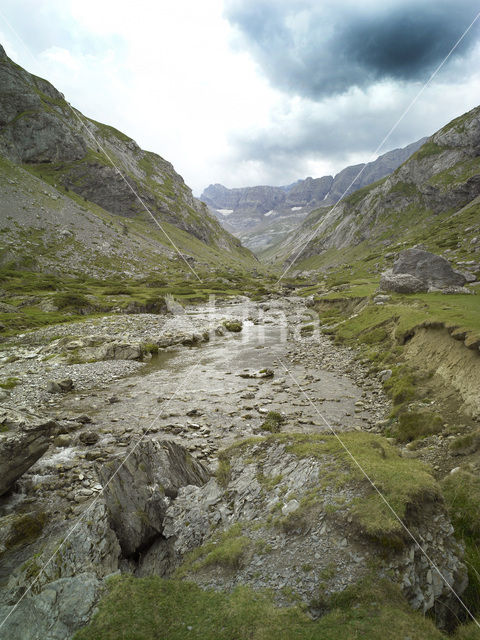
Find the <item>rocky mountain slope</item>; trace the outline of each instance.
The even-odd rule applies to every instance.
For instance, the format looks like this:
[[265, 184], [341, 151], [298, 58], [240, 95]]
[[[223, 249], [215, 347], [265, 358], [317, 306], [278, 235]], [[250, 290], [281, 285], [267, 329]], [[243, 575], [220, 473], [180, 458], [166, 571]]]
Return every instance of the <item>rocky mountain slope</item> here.
[[472, 260], [472, 254], [480, 253], [480, 106], [452, 121], [435, 134], [399, 168], [391, 175], [354, 193], [336, 206], [319, 208], [310, 214], [296, 233], [270, 250], [270, 259], [288, 263], [298, 255], [297, 267], [304, 269], [324, 267], [336, 268], [357, 261], [363, 271], [378, 272], [389, 266], [396, 250], [419, 243], [435, 253], [443, 253], [462, 269], [480, 270], [479, 260]]
[[178, 256], [171, 242], [145, 209], [145, 205], [191, 264], [196, 263], [198, 269], [211, 270], [217, 265], [246, 269], [255, 263], [254, 257], [211, 216], [206, 206], [195, 198], [170, 163], [154, 153], [142, 150], [131, 138], [111, 127], [87, 118], [68, 104], [63, 95], [48, 82], [29, 73], [10, 60], [0, 46], [0, 89], [1, 236], [2, 264], [39, 270], [52, 269], [65, 273], [107, 274], [112, 273], [143, 274], [152, 268], [161, 272], [189, 271], [186, 265]]
[[[241, 239], [243, 244], [253, 250], [262, 251], [298, 227], [310, 211], [320, 206], [334, 205], [346, 191], [347, 195], [388, 175], [409, 158], [427, 139], [423, 138], [403, 148], [390, 151], [380, 156], [372, 162], [347, 167], [334, 176], [326, 176], [319, 178], [309, 177], [287, 186], [277, 187], [263, 186], [229, 189], [220, 184], [212, 184], [203, 191], [201, 198], [211, 209], [225, 228]], [[361, 170], [362, 175], [355, 179]]]

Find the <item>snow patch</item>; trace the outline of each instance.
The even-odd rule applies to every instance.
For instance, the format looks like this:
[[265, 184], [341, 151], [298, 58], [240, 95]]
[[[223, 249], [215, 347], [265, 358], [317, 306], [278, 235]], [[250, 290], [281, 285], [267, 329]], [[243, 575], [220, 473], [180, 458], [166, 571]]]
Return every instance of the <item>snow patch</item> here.
[[232, 211], [234, 210], [226, 209], [217, 209], [217, 212], [223, 214], [221, 215], [227, 216], [234, 212]]
[[270, 216], [278, 212], [274, 211], [276, 210], [271, 210], [266, 213], [265, 212], [265, 217]]
[[290, 209], [293, 211], [297, 211], [303, 208], [299, 206], [295, 206]]

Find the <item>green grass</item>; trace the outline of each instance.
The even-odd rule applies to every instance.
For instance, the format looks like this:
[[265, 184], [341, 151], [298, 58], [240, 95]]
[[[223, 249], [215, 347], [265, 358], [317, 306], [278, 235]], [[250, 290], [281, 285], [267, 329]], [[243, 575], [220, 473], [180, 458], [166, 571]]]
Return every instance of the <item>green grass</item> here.
[[100, 603], [99, 610], [90, 625], [76, 633], [75, 640], [199, 640], [360, 640], [384, 640], [387, 629], [389, 640], [440, 640], [444, 637], [435, 627], [432, 621], [411, 609], [397, 588], [385, 581], [372, 581], [347, 589], [332, 602], [330, 611], [317, 621], [310, 619], [299, 606], [277, 608], [273, 603], [270, 595], [253, 591], [245, 587], [238, 587], [230, 594], [200, 589], [196, 584], [153, 577], [138, 579], [131, 576], [119, 576], [109, 580], [107, 593]]
[[[382, 493], [401, 519], [405, 517], [407, 506], [421, 503], [425, 500], [437, 499], [440, 495], [439, 487], [431, 475], [427, 466], [415, 460], [401, 458], [396, 448], [392, 447], [384, 438], [360, 432], [348, 432], [341, 435], [342, 441], [355, 459]], [[331, 435], [284, 434], [276, 437], [287, 443], [286, 449], [299, 457], [316, 457], [322, 460], [327, 453], [343, 465], [349, 467], [353, 477], [365, 485], [367, 496], [363, 499], [359, 499], [351, 509], [360, 527], [368, 534], [382, 541], [388, 542], [388, 538], [395, 540], [404, 533], [402, 526], [386, 506], [378, 494], [372, 489], [357, 465], [335, 437]]]
[[[449, 475], [442, 482], [441, 486], [455, 531], [455, 535], [465, 543], [465, 561], [468, 570], [469, 584], [466, 591], [462, 596], [467, 605], [477, 616], [480, 612], [480, 521], [478, 507], [480, 503], [480, 478], [476, 475], [465, 470], [461, 470]], [[460, 636], [465, 638], [470, 636]]]
[[273, 433], [277, 433], [281, 431], [281, 426], [285, 421], [285, 417], [279, 413], [274, 411], [269, 411], [267, 414], [265, 419], [261, 426], [261, 430]]
[[225, 531], [217, 533], [210, 542], [196, 548], [185, 557], [183, 565], [177, 570], [177, 576], [181, 577], [190, 572], [197, 572], [207, 567], [218, 566], [228, 570], [235, 570], [240, 568], [245, 553], [252, 544], [250, 539], [242, 534], [242, 526], [238, 523]]
[[[329, 434], [301, 434], [286, 433], [270, 435], [264, 438], [250, 438], [236, 443], [221, 453], [224, 463], [231, 463], [232, 458], [241, 457], [255, 461], [261, 471], [263, 459], [269, 446], [275, 443], [285, 444], [285, 450], [300, 458], [313, 457], [333, 465], [329, 472], [335, 471], [344, 482], [346, 469], [350, 480], [364, 489], [364, 497], [358, 499], [353, 503], [345, 506], [351, 513], [360, 529], [366, 534], [386, 545], [401, 544], [404, 530], [402, 526], [371, 486], [357, 465], [343, 447], [337, 438]], [[370, 478], [383, 494], [401, 519], [405, 517], [408, 505], [415, 506], [431, 500], [440, 499], [440, 489], [431, 474], [428, 466], [417, 460], [400, 457], [398, 450], [389, 444], [384, 437], [360, 432], [346, 432], [341, 435], [341, 440]], [[315, 493], [306, 497], [303, 505], [305, 512], [315, 507], [322, 496], [322, 486], [321, 481]]]
[[413, 154], [412, 158], [419, 160], [430, 157], [433, 155], [439, 154], [445, 150], [445, 148], [440, 146], [432, 141], [427, 141], [422, 147]]
[[410, 411], [399, 414], [399, 422], [397, 435], [399, 442], [408, 442], [416, 439], [420, 437], [435, 434], [442, 430], [443, 420], [441, 416], [425, 409], [421, 411]]
[[20, 381], [19, 378], [15, 377], [9, 377], [4, 380], [0, 382], [0, 388], [7, 390], [10, 390], [14, 388], [18, 385]]

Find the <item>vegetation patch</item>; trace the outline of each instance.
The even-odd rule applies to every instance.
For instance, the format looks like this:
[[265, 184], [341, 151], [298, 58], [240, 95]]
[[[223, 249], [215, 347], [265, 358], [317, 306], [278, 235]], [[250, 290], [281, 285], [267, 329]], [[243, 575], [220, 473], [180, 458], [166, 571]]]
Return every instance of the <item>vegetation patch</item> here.
[[269, 411], [266, 416], [265, 421], [262, 423], [261, 428], [263, 431], [267, 431], [273, 433], [277, 433], [281, 431], [281, 426], [285, 421], [285, 417], [279, 413], [274, 411]]
[[5, 545], [7, 549], [11, 549], [20, 545], [24, 546], [31, 543], [39, 537], [47, 521], [47, 514], [44, 512], [39, 512], [35, 513], [28, 513], [15, 516], [7, 529], [7, 537], [5, 541]]
[[84, 295], [77, 293], [73, 293], [63, 292], [55, 295], [54, 298], [54, 303], [59, 310], [66, 310], [81, 311], [91, 305], [88, 299]]
[[243, 323], [241, 321], [235, 320], [225, 320], [224, 322], [223, 320], [223, 325], [226, 329], [228, 331], [236, 333], [237, 332], [241, 332], [243, 327]]
[[324, 459], [325, 455], [333, 456], [339, 464], [347, 466], [355, 479], [363, 482], [366, 492], [366, 497], [357, 499], [351, 511], [364, 532], [384, 543], [387, 539], [396, 540], [403, 535], [404, 530], [401, 524], [366, 479], [358, 464], [382, 493], [400, 519], [404, 519], [409, 506], [419, 504], [426, 500], [440, 499], [440, 491], [427, 466], [416, 460], [401, 458], [396, 448], [391, 446], [384, 438], [361, 432], [346, 432], [340, 437], [346, 449], [334, 435], [316, 435], [288, 434], [271, 437], [286, 443], [286, 450], [300, 457], [313, 457]]
[[435, 434], [441, 431], [443, 424], [443, 418], [439, 415], [428, 410], [410, 411], [400, 413], [397, 436], [400, 442], [408, 442], [416, 439], [420, 437]]
[[123, 574], [109, 579], [107, 592], [99, 604], [98, 612], [88, 626], [76, 633], [74, 640], [116, 640], [120, 638], [140, 640], [285, 640], [352, 640], [357, 637], [372, 640], [384, 640], [386, 628], [390, 640], [440, 640], [444, 637], [431, 620], [412, 610], [398, 588], [385, 580], [372, 580], [347, 589], [327, 603], [329, 613], [314, 621], [298, 606], [276, 608], [270, 594], [257, 592], [245, 587], [237, 587], [231, 594], [210, 590], [204, 590], [192, 583], [155, 577], [137, 578]]
[[0, 388], [7, 390], [10, 390], [14, 388], [18, 385], [20, 381], [19, 378], [15, 377], [9, 377], [1, 382], [0, 383]]
[[250, 539], [242, 534], [242, 527], [238, 522], [228, 530], [218, 534], [209, 542], [195, 549], [186, 556], [184, 563], [178, 570], [177, 573], [180, 577], [186, 574], [190, 571], [195, 573], [206, 567], [217, 566], [229, 570], [234, 570], [240, 568], [245, 553], [252, 543]]
[[[449, 474], [441, 483], [443, 494], [448, 507], [450, 516], [456, 535], [465, 545], [465, 556], [464, 560], [467, 566], [469, 582], [466, 592], [462, 593], [462, 598], [473, 613], [477, 615], [480, 611], [480, 521], [478, 507], [480, 503], [480, 476], [465, 470], [458, 470], [457, 472]], [[479, 638], [478, 628], [476, 629], [477, 636], [471, 635], [458, 635], [462, 638]]]

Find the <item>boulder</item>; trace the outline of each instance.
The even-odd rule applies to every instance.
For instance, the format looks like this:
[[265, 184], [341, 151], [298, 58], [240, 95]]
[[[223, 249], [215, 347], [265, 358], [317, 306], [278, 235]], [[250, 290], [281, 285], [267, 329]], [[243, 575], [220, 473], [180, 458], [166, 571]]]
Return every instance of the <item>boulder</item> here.
[[73, 389], [74, 385], [73, 381], [70, 379], [65, 379], [57, 381], [48, 381], [47, 386], [47, 393], [64, 393], [69, 391]]
[[129, 343], [111, 342], [104, 345], [99, 349], [98, 360], [141, 360], [143, 355], [142, 347], [140, 343]]
[[46, 451], [49, 445], [49, 437], [52, 431], [58, 424], [52, 420], [44, 420], [31, 415], [18, 412], [6, 412], [0, 418], [0, 423], [3, 431], [0, 435], [0, 495], [6, 493], [13, 485]]
[[415, 277], [423, 283], [429, 288], [442, 289], [449, 287], [462, 287], [466, 282], [465, 276], [461, 273], [454, 270], [448, 260], [442, 257], [416, 247], [400, 252], [393, 265], [392, 271], [394, 275], [401, 274], [408, 274]]
[[192, 458], [188, 451], [178, 444], [168, 441], [143, 441], [127, 456], [114, 456], [102, 465], [97, 465], [97, 471], [100, 481], [104, 488], [104, 497], [109, 515], [111, 527], [116, 533], [124, 555], [130, 557], [146, 548], [162, 533], [165, 514], [172, 498], [176, 497], [180, 488], [189, 485], [203, 485], [208, 479], [210, 474], [206, 467]]
[[384, 291], [390, 291], [398, 293], [414, 293], [425, 292], [429, 289], [423, 282], [416, 277], [409, 274], [394, 274], [391, 269], [381, 275], [379, 290]]

